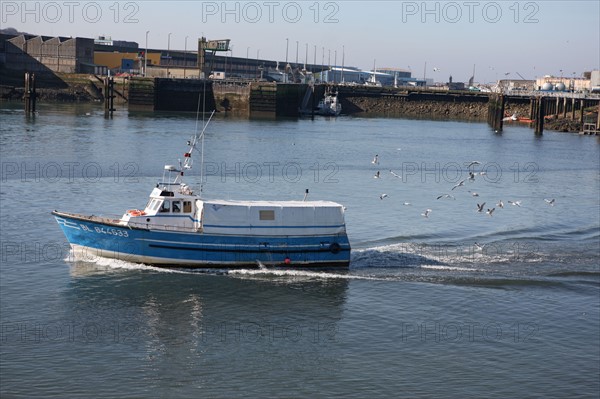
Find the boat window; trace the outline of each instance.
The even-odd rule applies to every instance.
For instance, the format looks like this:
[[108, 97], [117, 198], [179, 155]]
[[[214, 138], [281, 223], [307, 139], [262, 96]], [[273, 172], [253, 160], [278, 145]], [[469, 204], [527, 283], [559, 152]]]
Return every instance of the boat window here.
[[155, 202], [152, 207], [151, 209], [152, 211], [156, 211], [159, 207], [161, 205], [162, 201], [158, 200], [155, 200]]
[[154, 200], [155, 199], [150, 198], [145, 208], [146, 209], [150, 210], [153, 204]]
[[187, 213], [191, 213], [192, 211], [192, 205], [191, 201], [184, 201], [183, 204], [183, 212]]
[[170, 201], [168, 200], [164, 200], [164, 201], [161, 208], [160, 208], [159, 212], [162, 213], [170, 212]]
[[262, 220], [275, 220], [275, 217], [274, 210], [260, 210], [259, 213], [259, 219]]
[[172, 212], [177, 213], [181, 212], [181, 201], [173, 201], [172, 204]]

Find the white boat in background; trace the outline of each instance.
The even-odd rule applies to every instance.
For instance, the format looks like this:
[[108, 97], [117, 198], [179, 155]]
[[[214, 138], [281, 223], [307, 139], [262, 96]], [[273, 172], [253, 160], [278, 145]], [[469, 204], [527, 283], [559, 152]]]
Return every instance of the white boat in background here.
[[183, 182], [184, 173], [192, 168], [192, 156], [199, 139], [203, 137], [207, 124], [200, 135], [196, 134], [188, 143], [189, 147], [178, 167], [174, 165], [165, 165], [162, 180], [154, 187], [145, 208], [127, 210], [121, 217], [109, 217], [58, 211], [52, 212], [75, 253], [81, 257], [98, 256], [154, 265], [182, 267], [257, 267], [261, 265], [291, 267], [349, 267], [351, 249], [346, 232], [343, 206], [335, 202], [321, 201], [298, 201], [251, 201], [209, 200], [195, 194], [188, 185]]
[[338, 93], [333, 93], [326, 91], [323, 99], [318, 104], [316, 113], [320, 115], [329, 116], [337, 116], [342, 112], [342, 107], [338, 97]]

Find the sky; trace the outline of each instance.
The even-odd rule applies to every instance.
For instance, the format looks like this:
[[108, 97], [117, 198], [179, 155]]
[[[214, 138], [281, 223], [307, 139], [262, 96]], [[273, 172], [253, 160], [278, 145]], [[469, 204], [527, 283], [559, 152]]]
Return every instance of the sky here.
[[235, 57], [261, 58], [285, 61], [287, 52], [289, 62], [304, 62], [308, 47], [308, 63], [316, 62], [352, 66], [367, 69], [386, 67], [410, 69], [413, 77], [433, 78], [437, 82], [446, 82], [451, 75], [454, 81], [468, 81], [475, 69], [475, 82], [488, 83], [504, 77], [533, 79], [545, 75], [581, 76], [582, 72], [600, 68], [600, 1], [354, 1], [153, 1], [89, 1], [85, 0], [45, 1], [1, 1], [1, 28], [11, 27], [24, 32], [51, 36], [96, 37], [104, 34], [115, 40], [137, 41], [142, 49], [146, 46], [146, 31], [150, 48], [192, 49], [203, 34], [208, 39], [231, 39], [232, 53]]

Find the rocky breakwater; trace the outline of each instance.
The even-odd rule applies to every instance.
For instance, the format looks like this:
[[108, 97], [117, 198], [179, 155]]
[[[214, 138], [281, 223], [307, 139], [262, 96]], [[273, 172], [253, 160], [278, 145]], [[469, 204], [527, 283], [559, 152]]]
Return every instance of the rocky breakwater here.
[[436, 119], [455, 119], [486, 120], [488, 97], [478, 93], [423, 90], [406, 90], [390, 88], [370, 87], [346, 87], [340, 86], [339, 91], [344, 113], [350, 114], [363, 113], [368, 115], [401, 116]]

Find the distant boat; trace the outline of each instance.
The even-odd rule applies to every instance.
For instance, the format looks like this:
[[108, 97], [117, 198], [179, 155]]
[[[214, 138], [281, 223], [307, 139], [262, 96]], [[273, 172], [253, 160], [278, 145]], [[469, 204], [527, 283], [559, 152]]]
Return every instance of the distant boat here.
[[127, 210], [121, 217], [112, 217], [56, 211], [52, 212], [76, 255], [80, 257], [98, 256], [167, 267], [257, 267], [261, 265], [291, 267], [349, 267], [351, 249], [346, 232], [343, 206], [335, 202], [323, 201], [254, 201], [208, 200], [194, 194], [190, 187], [183, 182], [184, 172], [192, 168], [192, 155], [196, 148], [199, 139], [204, 137], [205, 126], [200, 135], [196, 134], [188, 143], [189, 149], [184, 155], [183, 164], [165, 166], [162, 179], [151, 192], [145, 208]]
[[341, 113], [342, 109], [341, 103], [339, 101], [338, 97], [338, 93], [333, 93], [326, 91], [323, 99], [318, 104], [316, 113], [320, 115], [329, 116], [337, 116]]

